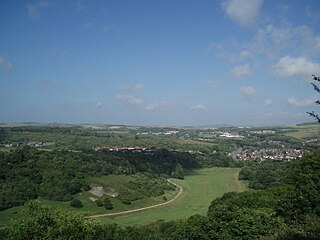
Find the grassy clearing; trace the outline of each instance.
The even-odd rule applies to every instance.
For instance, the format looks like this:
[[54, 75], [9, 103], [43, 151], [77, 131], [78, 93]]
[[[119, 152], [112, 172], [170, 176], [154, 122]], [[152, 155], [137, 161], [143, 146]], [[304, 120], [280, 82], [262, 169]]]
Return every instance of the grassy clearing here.
[[[107, 210], [103, 207], [97, 207], [95, 202], [89, 199], [91, 197], [96, 197], [91, 194], [92, 193], [86, 192], [81, 193], [76, 196], [84, 205], [81, 210], [88, 212], [90, 215], [99, 214], [111, 213], [123, 211], [140, 208], [157, 204], [165, 202], [163, 199], [164, 195], [169, 200], [175, 196], [179, 190], [177, 189], [174, 191], [165, 191], [165, 194], [157, 197], [149, 197], [137, 200], [133, 202], [129, 205], [126, 205], [121, 202], [119, 198], [109, 197], [113, 205], [113, 210]], [[132, 176], [124, 175], [107, 175], [109, 176], [97, 177], [92, 177], [88, 179], [89, 183], [93, 183], [99, 186], [102, 186], [106, 190], [110, 188], [118, 189], [124, 186], [128, 182], [134, 178]]]
[[124, 225], [140, 225], [150, 223], [160, 219], [163, 219], [167, 221], [180, 218], [185, 218], [195, 214], [206, 214], [208, 207], [213, 199], [221, 196], [226, 192], [234, 191], [239, 192], [247, 190], [245, 184], [237, 179], [239, 169], [225, 168], [207, 168], [203, 169], [197, 170], [192, 174], [185, 177], [185, 180], [175, 180], [175, 182], [184, 188], [184, 191], [178, 200], [167, 206], [127, 215], [123, 216], [107, 217], [100, 218], [102, 223], [116, 223]]

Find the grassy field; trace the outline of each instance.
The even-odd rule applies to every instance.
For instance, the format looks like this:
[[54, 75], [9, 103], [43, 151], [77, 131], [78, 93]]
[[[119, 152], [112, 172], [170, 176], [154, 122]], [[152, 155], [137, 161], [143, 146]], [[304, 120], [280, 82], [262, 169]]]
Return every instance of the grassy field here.
[[240, 169], [228, 168], [206, 168], [204, 169], [196, 170], [193, 174], [186, 176], [184, 180], [175, 180], [176, 183], [183, 187], [184, 191], [180, 198], [170, 205], [156, 209], [147, 210], [143, 212], [135, 213], [123, 216], [111, 217], [103, 217], [99, 219], [103, 223], [116, 223], [124, 225], [140, 225], [150, 223], [160, 219], [167, 221], [180, 218], [185, 218], [195, 214], [200, 214], [205, 215], [210, 204], [213, 199], [222, 196], [224, 192], [229, 192], [233, 191], [238, 192], [245, 191], [246, 187], [245, 183], [238, 181], [237, 177]]
[[293, 137], [300, 139], [316, 138], [320, 136], [320, 125], [318, 124], [314, 124], [316, 125], [310, 125], [300, 126], [294, 127], [292, 132], [289, 132], [285, 134], [286, 136]]

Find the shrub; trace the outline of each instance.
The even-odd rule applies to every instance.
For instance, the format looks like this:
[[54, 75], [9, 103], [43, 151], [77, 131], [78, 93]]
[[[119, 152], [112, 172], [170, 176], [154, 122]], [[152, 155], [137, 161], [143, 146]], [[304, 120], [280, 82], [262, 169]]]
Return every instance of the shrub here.
[[112, 203], [109, 198], [105, 198], [103, 201], [103, 204], [106, 209], [109, 210], [113, 209], [113, 207]]
[[98, 207], [102, 207], [103, 205], [103, 203], [101, 199], [97, 199], [96, 201], [95, 199], [95, 202]]
[[76, 199], [72, 199], [72, 201], [70, 203], [71, 206], [75, 208], [82, 208], [83, 206], [82, 202], [80, 200]]

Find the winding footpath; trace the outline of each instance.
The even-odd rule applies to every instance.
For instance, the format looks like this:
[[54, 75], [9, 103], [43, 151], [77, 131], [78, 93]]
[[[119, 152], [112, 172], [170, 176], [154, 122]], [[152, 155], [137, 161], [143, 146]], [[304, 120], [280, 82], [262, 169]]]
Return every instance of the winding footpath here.
[[89, 216], [87, 217], [91, 218], [95, 218], [112, 216], [116, 216], [126, 214], [143, 211], [146, 210], [156, 208], [167, 205], [171, 203], [177, 199], [182, 194], [183, 190], [182, 186], [179, 185], [171, 181], [171, 179], [167, 179], [168, 182], [174, 185], [179, 188], [179, 191], [177, 195], [172, 199], [164, 203], [154, 205], [137, 209], [129, 210], [120, 212], [112, 213], [101, 214]]

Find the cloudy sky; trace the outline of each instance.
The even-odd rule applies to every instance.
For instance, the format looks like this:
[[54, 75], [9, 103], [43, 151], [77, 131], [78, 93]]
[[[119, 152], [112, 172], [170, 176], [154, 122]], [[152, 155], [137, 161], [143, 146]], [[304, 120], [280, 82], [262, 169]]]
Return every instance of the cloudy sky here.
[[0, 4], [0, 122], [38, 121], [46, 122], [82, 123], [86, 122], [149, 125], [206, 125], [227, 123], [237, 125], [294, 124], [313, 120], [307, 116], [306, 111], [320, 111], [314, 103], [318, 96], [311, 86], [312, 74], [320, 75], [320, 0], [314, 0], [175, 0], [99, 1], [79, 0], [69, 1], [51, 0], [20, 1], [2, 0]]

